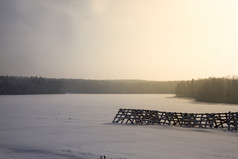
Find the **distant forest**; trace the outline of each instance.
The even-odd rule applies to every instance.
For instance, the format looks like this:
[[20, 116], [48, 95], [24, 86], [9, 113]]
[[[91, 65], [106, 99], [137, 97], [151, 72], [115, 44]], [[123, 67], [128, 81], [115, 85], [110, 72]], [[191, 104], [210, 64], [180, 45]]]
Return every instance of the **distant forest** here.
[[195, 80], [187, 81], [180, 82], [177, 86], [176, 91], [176, 96], [181, 97], [191, 97], [199, 101], [209, 102], [226, 103], [231, 103], [238, 104], [238, 77], [233, 77], [235, 78], [212, 78]]
[[30, 94], [59, 94], [70, 93], [93, 94], [176, 94], [177, 97], [188, 97], [193, 98], [199, 101], [209, 102], [226, 103], [231, 103], [238, 104], [238, 78], [214, 78], [202, 79], [186, 81], [155, 81], [133, 80], [96, 80], [74, 79], [59, 79], [36, 77], [26, 77], [4, 76], [0, 76], [0, 95], [7, 95]]
[[0, 94], [3, 95], [31, 94], [53, 94], [74, 93], [97, 94], [174, 94], [179, 81], [155, 81], [133, 80], [95, 80], [73, 79], [57, 79], [37, 77], [26, 77], [4, 76], [0, 76]]

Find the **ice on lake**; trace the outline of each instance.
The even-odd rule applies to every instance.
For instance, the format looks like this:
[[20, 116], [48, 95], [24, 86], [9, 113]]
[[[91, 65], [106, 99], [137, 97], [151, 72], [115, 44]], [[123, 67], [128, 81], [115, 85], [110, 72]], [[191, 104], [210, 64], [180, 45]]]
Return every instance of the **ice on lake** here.
[[102, 155], [115, 159], [123, 158], [130, 159], [184, 159], [189, 158], [198, 159], [202, 158], [207, 159], [223, 158], [230, 159], [238, 158], [238, 133], [224, 131], [213, 129], [184, 128], [169, 126], [163, 126], [155, 125], [151, 126], [110, 124], [119, 108], [128, 108], [149, 109], [162, 111], [204, 113], [209, 113], [226, 112], [230, 111], [234, 112], [238, 112], [238, 105], [202, 103], [183, 98], [175, 98], [174, 95], [107, 95], [85, 94], [63, 94], [61, 95], [30, 95], [8, 96], [0, 96], [0, 159], [24, 159], [28, 158], [39, 159], [98, 159]]

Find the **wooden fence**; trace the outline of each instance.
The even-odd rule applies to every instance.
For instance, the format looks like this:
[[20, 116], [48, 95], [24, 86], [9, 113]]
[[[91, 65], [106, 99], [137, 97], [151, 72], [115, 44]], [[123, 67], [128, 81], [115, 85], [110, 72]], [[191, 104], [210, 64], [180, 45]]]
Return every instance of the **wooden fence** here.
[[119, 110], [114, 119], [112, 123], [131, 124], [151, 125], [155, 124], [164, 125], [175, 125], [183, 127], [209, 128], [219, 128], [226, 129], [230, 131], [237, 131], [238, 125], [238, 112], [218, 113], [206, 113], [202, 114], [194, 113], [186, 113], [168, 112], [164, 112], [152, 110], [134, 109], [119, 109]]

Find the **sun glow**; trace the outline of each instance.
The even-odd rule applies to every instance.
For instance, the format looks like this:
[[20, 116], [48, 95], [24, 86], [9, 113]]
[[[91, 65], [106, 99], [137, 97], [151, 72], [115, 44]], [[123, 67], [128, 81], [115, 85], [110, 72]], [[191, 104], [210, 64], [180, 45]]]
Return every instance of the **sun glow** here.
[[1, 31], [1, 47], [0, 74], [21, 75], [32, 75], [36, 74], [40, 76], [50, 77], [81, 78], [106, 79], [136, 79], [159, 80], [176, 80], [216, 76], [237, 75], [238, 47], [238, 20], [238, 2], [234, 0], [229, 1], [217, 0], [203, 0], [199, 1], [195, 0], [173, 0], [169, 1], [165, 0], [151, 0], [147, 1], [141, 0], [123, 0], [119, 1], [113, 0], [100, 0], [78, 1], [71, 0], [67, 1], [31, 1], [25, 0], [20, 2], [16, 2], [15, 7], [9, 8], [12, 12], [11, 17], [7, 12], [0, 17], [5, 27]]

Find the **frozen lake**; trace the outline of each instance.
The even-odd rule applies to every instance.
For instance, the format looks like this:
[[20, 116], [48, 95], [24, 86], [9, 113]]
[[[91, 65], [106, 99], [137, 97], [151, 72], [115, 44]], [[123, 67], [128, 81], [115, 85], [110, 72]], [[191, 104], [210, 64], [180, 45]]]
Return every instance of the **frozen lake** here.
[[190, 99], [182, 98], [175, 98], [174, 95], [124, 95], [126, 94], [114, 95], [82, 94], [65, 94], [61, 95], [29, 95], [7, 96], [0, 96], [0, 159], [24, 159], [28, 158], [39, 159], [92, 159], [97, 159], [100, 155], [104, 155], [108, 158], [147, 159], [156, 159], [201, 158], [207, 159], [224, 158], [231, 159], [238, 158], [238, 133], [226, 132], [220, 130], [210, 129], [198, 129], [163, 126], [115, 125], [111, 123], [119, 108], [128, 108], [149, 109], [163, 111], [203, 113], [234, 112], [238, 112], [238, 105], [226, 104], [213, 104], [196, 102]]

